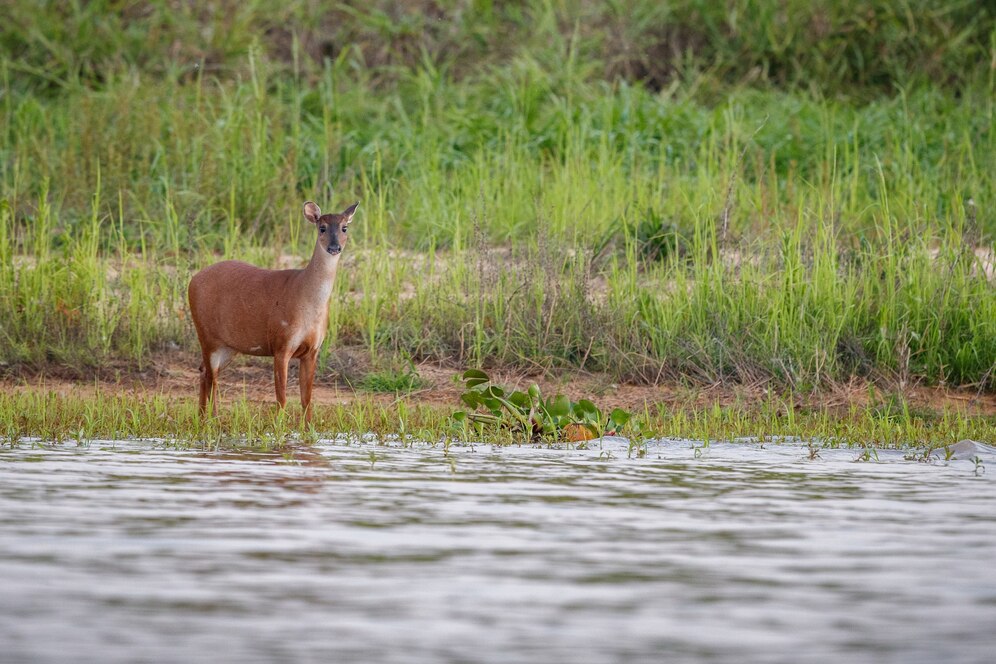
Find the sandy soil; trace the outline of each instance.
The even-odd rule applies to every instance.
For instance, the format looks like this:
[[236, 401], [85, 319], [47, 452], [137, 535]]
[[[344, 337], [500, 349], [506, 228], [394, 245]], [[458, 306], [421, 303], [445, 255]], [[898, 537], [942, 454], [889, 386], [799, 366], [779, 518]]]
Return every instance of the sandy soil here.
[[[98, 370], [80, 371], [52, 365], [38, 369], [19, 368], [0, 378], [0, 390], [9, 392], [19, 390], [52, 391], [63, 394], [126, 393], [137, 395], [165, 394], [170, 397], [197, 399], [199, 355], [177, 351], [156, 355], [140, 370], [128, 363], [113, 363]], [[703, 407], [717, 403], [721, 405], [750, 405], [767, 399], [771, 395], [767, 386], [721, 385], [702, 386], [618, 384], [606, 375], [586, 373], [550, 373], [537, 376], [492, 369], [489, 373], [496, 383], [523, 390], [535, 381], [547, 396], [561, 392], [573, 398], [591, 398], [603, 408], [621, 407], [632, 410], [665, 406]], [[845, 411], [853, 406], [865, 406], [872, 395], [902, 394], [913, 407], [934, 410], [957, 410], [980, 415], [996, 415], [996, 394], [979, 394], [976, 390], [878, 383], [872, 390], [866, 382], [855, 381], [791, 397], [795, 409], [824, 408]], [[240, 358], [222, 372], [220, 381], [222, 401], [245, 397], [253, 401], [273, 401], [272, 361], [266, 358]], [[347, 403], [360, 399], [388, 404], [397, 400], [399, 395], [366, 392], [350, 386], [369, 369], [354, 364], [350, 369], [320, 372], [316, 379], [315, 398], [318, 404]], [[447, 407], [458, 407], [461, 385], [454, 380], [460, 368], [423, 363], [415, 368], [428, 386], [402, 397], [411, 402], [427, 403]], [[292, 362], [288, 396], [293, 402], [298, 398], [296, 368]]]

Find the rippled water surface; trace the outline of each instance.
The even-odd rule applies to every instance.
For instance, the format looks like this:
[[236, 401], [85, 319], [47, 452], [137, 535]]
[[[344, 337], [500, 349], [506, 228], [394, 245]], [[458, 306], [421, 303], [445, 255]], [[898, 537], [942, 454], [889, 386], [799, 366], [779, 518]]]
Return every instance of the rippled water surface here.
[[370, 442], [328, 441], [267, 454], [166, 449], [152, 442], [92, 443], [89, 447], [22, 445], [0, 451], [0, 661], [241, 661], [446, 662], [760, 661], [991, 662], [996, 650], [996, 458], [991, 447], [965, 445], [955, 460], [922, 463], [891, 450], [859, 462], [857, 450], [822, 450], [814, 461], [800, 444], [717, 443], [698, 453], [689, 442], [651, 442], [644, 458], [630, 457], [625, 442], [607, 441], [589, 450], [479, 446], [385, 446]]

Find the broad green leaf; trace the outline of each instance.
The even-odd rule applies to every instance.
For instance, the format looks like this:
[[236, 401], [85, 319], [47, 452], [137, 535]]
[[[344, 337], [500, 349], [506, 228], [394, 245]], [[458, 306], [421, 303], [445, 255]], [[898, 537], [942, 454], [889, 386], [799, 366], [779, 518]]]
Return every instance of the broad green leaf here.
[[630, 413], [620, 408], [615, 408], [610, 415], [610, 422], [616, 426], [613, 428], [620, 428], [626, 425], [630, 421], [631, 417]]
[[564, 395], [558, 395], [547, 402], [547, 409], [551, 416], [562, 417], [568, 415], [571, 410], [571, 404], [569, 399]]
[[496, 398], [486, 397], [482, 396], [481, 400], [485, 407], [492, 412], [497, 414], [501, 412], [502, 406], [501, 402]]
[[467, 388], [471, 388], [490, 382], [489, 376], [483, 371], [475, 369], [468, 369], [462, 374], [465, 381]]
[[507, 399], [516, 406], [524, 410], [528, 409], [531, 404], [529, 397], [526, 393], [519, 391], [515, 391], [508, 395]]
[[587, 417], [592, 416], [595, 418], [600, 418], [601, 413], [594, 403], [589, 400], [581, 399], [574, 406], [575, 413]]

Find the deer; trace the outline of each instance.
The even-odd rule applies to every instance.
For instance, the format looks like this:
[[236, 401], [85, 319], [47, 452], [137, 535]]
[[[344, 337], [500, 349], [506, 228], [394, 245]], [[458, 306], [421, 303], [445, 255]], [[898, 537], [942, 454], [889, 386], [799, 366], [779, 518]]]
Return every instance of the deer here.
[[204, 417], [210, 401], [212, 415], [217, 416], [218, 373], [238, 354], [274, 358], [274, 379], [276, 398], [280, 409], [285, 409], [288, 366], [291, 359], [299, 359], [299, 388], [305, 423], [310, 423], [312, 394], [318, 354], [327, 332], [329, 304], [340, 256], [346, 244], [347, 230], [359, 203], [355, 203], [340, 213], [324, 214], [316, 203], [307, 200], [302, 207], [305, 219], [316, 227], [316, 243], [309, 263], [302, 269], [271, 270], [234, 260], [218, 262], [202, 269], [191, 278], [188, 288], [188, 302], [202, 353], [200, 372], [199, 412]]

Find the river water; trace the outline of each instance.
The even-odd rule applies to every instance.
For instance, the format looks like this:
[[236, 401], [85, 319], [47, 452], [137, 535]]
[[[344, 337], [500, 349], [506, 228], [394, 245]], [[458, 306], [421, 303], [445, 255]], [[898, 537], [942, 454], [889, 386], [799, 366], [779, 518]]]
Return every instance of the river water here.
[[746, 442], [698, 446], [686, 441], [653, 441], [639, 457], [621, 440], [598, 441], [587, 450], [475, 445], [378, 444], [374, 441], [331, 440], [265, 453], [173, 449], [150, 441], [94, 442], [86, 446], [21, 443], [0, 450], [0, 662], [249, 662], [266, 661], [343, 662], [992, 662], [996, 648], [996, 449], [965, 442], [952, 460], [913, 461], [909, 451], [881, 451], [862, 460], [857, 449], [822, 449], [814, 460], [805, 445]]

